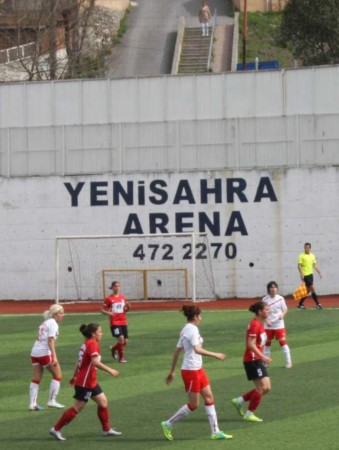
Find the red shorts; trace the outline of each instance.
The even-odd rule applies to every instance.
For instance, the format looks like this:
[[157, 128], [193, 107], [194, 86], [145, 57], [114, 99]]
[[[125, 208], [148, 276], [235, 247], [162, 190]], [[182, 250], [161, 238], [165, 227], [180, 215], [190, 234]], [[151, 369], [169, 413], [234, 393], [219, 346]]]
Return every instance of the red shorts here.
[[282, 340], [286, 338], [286, 332], [284, 328], [282, 329], [278, 329], [274, 330], [270, 329], [265, 329], [266, 334], [267, 336], [267, 340], [271, 341], [275, 339], [278, 340]]
[[182, 378], [184, 382], [186, 392], [191, 392], [200, 393], [202, 389], [210, 384], [209, 380], [203, 368], [197, 370], [181, 370]]
[[31, 359], [32, 365], [40, 365], [45, 368], [46, 367], [52, 363], [52, 355], [44, 355], [46, 356], [39, 357], [35, 357], [31, 356]]

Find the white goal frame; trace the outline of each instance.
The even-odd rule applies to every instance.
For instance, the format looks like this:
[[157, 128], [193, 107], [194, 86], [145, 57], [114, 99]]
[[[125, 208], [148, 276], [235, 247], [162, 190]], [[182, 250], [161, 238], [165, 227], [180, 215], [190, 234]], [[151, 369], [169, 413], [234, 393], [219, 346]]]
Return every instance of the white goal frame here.
[[142, 275], [143, 283], [143, 300], [149, 300], [148, 279], [148, 274], [154, 272], [158, 273], [169, 272], [173, 272], [182, 273], [184, 278], [184, 284], [185, 296], [184, 298], [187, 302], [188, 298], [188, 272], [187, 268], [169, 268], [171, 269], [163, 268], [158, 269], [102, 269], [102, 280], [103, 298], [106, 298], [108, 295], [106, 286], [106, 278], [107, 274], [112, 273], [139, 273]]
[[[138, 238], [156, 238], [179, 237], [181, 238], [186, 237], [190, 239], [192, 251], [195, 247], [197, 239], [203, 237], [207, 239], [207, 233], [198, 233], [194, 232], [188, 233], [177, 233], [155, 234], [140, 234], [118, 235], [84, 235], [56, 236], [55, 241], [55, 302], [60, 303], [60, 279], [59, 275], [60, 271], [60, 241], [65, 240], [79, 240], [94, 239], [98, 240], [105, 239]], [[196, 255], [194, 250], [191, 254], [190, 264], [191, 268], [191, 301], [195, 302], [197, 301], [196, 278]], [[215, 291], [214, 286], [214, 282], [212, 268], [211, 270], [212, 281], [213, 287], [213, 291]], [[210, 250], [208, 245], [208, 257], [210, 260]], [[100, 271], [109, 269], [108, 268], [102, 267]], [[161, 270], [160, 266], [158, 270]]]

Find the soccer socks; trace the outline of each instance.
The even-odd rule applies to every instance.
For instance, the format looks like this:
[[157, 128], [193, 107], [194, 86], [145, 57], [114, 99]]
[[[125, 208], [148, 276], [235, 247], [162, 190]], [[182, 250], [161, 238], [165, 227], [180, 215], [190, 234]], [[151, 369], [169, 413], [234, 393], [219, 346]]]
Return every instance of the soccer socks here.
[[270, 355], [270, 342], [269, 345], [267, 345], [269, 343], [265, 343], [267, 344], [264, 347], [264, 355], [269, 357]]
[[177, 422], [181, 420], [187, 416], [193, 409], [193, 408], [189, 406], [191, 405], [185, 404], [170, 418], [166, 421], [167, 426], [171, 427]]
[[313, 299], [317, 306], [318, 304], [319, 306], [319, 302], [317, 294], [314, 292], [313, 291], [311, 295]]
[[292, 364], [291, 359], [290, 350], [288, 345], [286, 344], [282, 346], [282, 350], [284, 354], [286, 363], [286, 366], [288, 366]]
[[214, 403], [210, 403], [212, 404], [205, 404], [205, 411], [208, 417], [209, 422], [211, 429], [211, 433], [213, 434], [219, 432], [220, 430], [219, 431], [217, 416], [215, 408]]
[[254, 412], [260, 404], [262, 396], [256, 389], [253, 389], [245, 394], [241, 397], [237, 399], [241, 405], [244, 401], [249, 402], [248, 410], [252, 412]]
[[39, 389], [39, 382], [34, 380], [32, 380], [30, 384], [30, 406], [34, 406], [37, 405], [37, 400]]
[[298, 306], [303, 306], [303, 304], [306, 299], [306, 297], [302, 298], [299, 302]]
[[107, 407], [102, 407], [98, 406], [97, 411], [97, 415], [102, 425], [102, 427], [103, 431], [107, 431], [110, 429], [109, 420], [109, 411]]
[[59, 420], [54, 426], [54, 428], [56, 431], [60, 431], [63, 427], [67, 425], [77, 416], [78, 413], [79, 412], [72, 407], [65, 411]]
[[255, 389], [252, 390], [244, 394], [243, 395], [243, 396], [238, 398], [239, 403], [241, 403], [242, 405], [243, 401], [249, 402], [251, 398]]
[[111, 349], [112, 353], [119, 350], [118, 349], [119, 344], [115, 344], [117, 345], [111, 347]]
[[120, 343], [117, 346], [118, 351], [119, 355], [119, 359], [120, 359], [124, 358], [124, 344]]
[[55, 401], [60, 389], [60, 378], [53, 378], [50, 384], [49, 393], [49, 401]]
[[249, 403], [248, 410], [252, 412], [253, 412], [256, 410], [260, 403], [262, 398], [262, 394], [258, 392], [258, 391], [254, 389]]

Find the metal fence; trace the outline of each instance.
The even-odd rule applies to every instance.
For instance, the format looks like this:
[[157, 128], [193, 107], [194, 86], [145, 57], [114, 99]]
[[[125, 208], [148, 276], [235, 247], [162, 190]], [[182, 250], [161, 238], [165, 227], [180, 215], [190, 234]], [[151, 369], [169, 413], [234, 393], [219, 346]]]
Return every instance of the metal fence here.
[[28, 58], [33, 56], [36, 50], [36, 45], [33, 41], [32, 43], [22, 45], [13, 47], [6, 49], [0, 51], [0, 64], [5, 64], [22, 59]]

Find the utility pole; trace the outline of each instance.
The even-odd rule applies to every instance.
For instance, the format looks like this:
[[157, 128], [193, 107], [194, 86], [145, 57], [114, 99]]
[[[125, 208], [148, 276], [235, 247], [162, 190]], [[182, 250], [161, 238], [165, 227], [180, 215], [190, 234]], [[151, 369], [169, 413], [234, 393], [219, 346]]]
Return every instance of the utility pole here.
[[49, 3], [49, 49], [50, 71], [50, 79], [53, 80], [56, 78], [56, 72], [57, 60], [56, 56], [57, 50], [57, 8], [55, 0], [50, 0]]
[[246, 70], [246, 60], [247, 42], [248, 33], [247, 14], [247, 0], [244, 0], [244, 11], [243, 30], [243, 70]]

